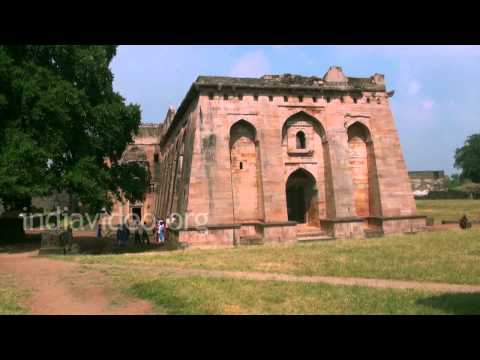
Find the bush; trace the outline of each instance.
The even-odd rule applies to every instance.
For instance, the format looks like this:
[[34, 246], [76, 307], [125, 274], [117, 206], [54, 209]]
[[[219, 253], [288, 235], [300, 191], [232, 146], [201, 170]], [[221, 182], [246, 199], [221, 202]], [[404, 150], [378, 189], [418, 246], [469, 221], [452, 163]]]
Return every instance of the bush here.
[[26, 240], [25, 232], [23, 226], [23, 219], [18, 217], [0, 217], [0, 244], [2, 245], [11, 244], [24, 243]]

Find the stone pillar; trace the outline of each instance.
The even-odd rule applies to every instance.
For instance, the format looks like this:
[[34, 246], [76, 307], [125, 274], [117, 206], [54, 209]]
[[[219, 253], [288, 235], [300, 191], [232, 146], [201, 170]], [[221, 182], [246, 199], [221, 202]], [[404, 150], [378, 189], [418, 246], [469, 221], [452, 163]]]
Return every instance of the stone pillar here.
[[348, 146], [346, 132], [341, 130], [334, 130], [329, 132], [326, 144], [323, 145], [327, 147], [326, 153], [329, 158], [329, 168], [326, 177], [330, 177], [327, 182], [334, 188], [330, 189], [333, 193], [333, 208], [330, 208], [329, 217], [337, 218], [350, 217], [355, 216], [355, 210], [352, 178], [349, 170], [348, 155]]
[[260, 134], [259, 141], [261, 157], [261, 171], [263, 187], [264, 217], [264, 222], [284, 222], [288, 221], [285, 187], [284, 172], [284, 164], [281, 151], [282, 147], [281, 128], [282, 119], [277, 118], [276, 114], [266, 114], [262, 117], [263, 123], [263, 128]]
[[322, 228], [330, 235], [337, 237], [354, 237], [363, 235], [363, 219], [356, 217], [354, 199], [353, 183], [349, 168], [349, 164], [347, 135], [345, 129], [331, 129], [327, 135], [327, 139], [324, 144], [326, 195], [327, 203], [327, 219], [321, 221]]

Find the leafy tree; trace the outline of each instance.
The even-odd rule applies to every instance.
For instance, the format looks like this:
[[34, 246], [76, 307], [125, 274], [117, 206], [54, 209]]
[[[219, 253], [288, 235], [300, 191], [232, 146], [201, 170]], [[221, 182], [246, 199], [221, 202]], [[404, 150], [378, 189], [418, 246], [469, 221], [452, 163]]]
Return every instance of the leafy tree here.
[[460, 175], [458, 174], [453, 174], [449, 177], [450, 176], [446, 176], [446, 181], [448, 189], [452, 190], [458, 188], [462, 183], [460, 179]]
[[469, 179], [474, 182], [480, 182], [480, 134], [475, 134], [468, 137], [463, 147], [456, 149], [455, 156], [455, 167], [462, 170], [461, 171], [460, 177], [463, 181], [465, 179]]
[[98, 211], [101, 207], [111, 208], [111, 194], [120, 197], [122, 193], [130, 200], [141, 199], [147, 187], [148, 172], [138, 164], [122, 164], [120, 160], [123, 152], [138, 129], [140, 122], [140, 109], [138, 105], [126, 105], [124, 99], [112, 88], [113, 76], [109, 66], [116, 53], [116, 46], [28, 46], [10, 46], [0, 45], [0, 198], [6, 208], [17, 209], [29, 204], [31, 197], [48, 195], [55, 191], [66, 191], [77, 196], [81, 202], [89, 206], [92, 211]]

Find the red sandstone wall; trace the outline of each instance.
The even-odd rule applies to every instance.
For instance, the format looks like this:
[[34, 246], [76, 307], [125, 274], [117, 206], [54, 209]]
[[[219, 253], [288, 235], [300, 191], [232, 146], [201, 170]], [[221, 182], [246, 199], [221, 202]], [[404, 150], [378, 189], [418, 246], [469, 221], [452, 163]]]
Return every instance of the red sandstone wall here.
[[[243, 93], [243, 98], [216, 92], [211, 99], [209, 93], [201, 94], [179, 122], [184, 124], [174, 131], [162, 149], [161, 172], [163, 174], [159, 194], [158, 213], [165, 218], [173, 208], [189, 214], [208, 214], [208, 224], [229, 224], [241, 222], [247, 219], [258, 219], [264, 222], [285, 222], [287, 218], [285, 187], [289, 175], [298, 168], [303, 168], [315, 177], [318, 200], [318, 217], [323, 219], [373, 215], [393, 216], [414, 214], [416, 210], [398, 136], [390, 109], [387, 95], [383, 93], [365, 93], [356, 103], [351, 96], [314, 98], [306, 95], [301, 98], [290, 94], [286, 102], [283, 94], [273, 93], [253, 94]], [[241, 119], [249, 123], [256, 129], [256, 166], [244, 170], [255, 169], [245, 182], [235, 180], [238, 162], [242, 159], [248, 164], [253, 162], [254, 155], [251, 143], [239, 144], [231, 158], [230, 143], [230, 128]], [[360, 122], [369, 130], [372, 143], [368, 145], [353, 142], [349, 148], [347, 128], [356, 122]], [[305, 133], [307, 145], [306, 153], [295, 152], [295, 133], [300, 129]], [[335, 226], [342, 232], [357, 235], [362, 224], [349, 225], [343, 224]], [[294, 120], [282, 133], [287, 119]], [[231, 162], [235, 166], [232, 173]], [[255, 172], [257, 181], [253, 180]]]
[[181, 121], [161, 149], [160, 168], [161, 175], [158, 190], [158, 197], [155, 212], [158, 217], [165, 219], [174, 212], [183, 215], [188, 211], [187, 205], [189, 190], [195, 180], [190, 177], [194, 152], [193, 147], [195, 134], [196, 120], [198, 113], [196, 106], [192, 104]]
[[[352, 180], [346, 131], [346, 126], [359, 120], [369, 128], [375, 148], [376, 170], [380, 176], [379, 180], [381, 196], [382, 212], [386, 215], [413, 214], [415, 208], [408, 185], [406, 169], [386, 97], [382, 97], [379, 105], [376, 100], [367, 103], [364, 97], [355, 105], [350, 97], [344, 97], [343, 102], [333, 97], [329, 103], [319, 98], [315, 104], [310, 97], [304, 97], [302, 103], [295, 97], [289, 97], [288, 104], [284, 102], [283, 96], [275, 96], [271, 102], [267, 96], [259, 96], [257, 101], [253, 96], [245, 95], [241, 101], [237, 97], [224, 100], [223, 96], [216, 96], [211, 100], [205, 95], [200, 98], [199, 105], [202, 112], [201, 121], [198, 119], [199, 130], [194, 144], [191, 186], [191, 211], [204, 211], [209, 213], [211, 219], [217, 223], [232, 221], [232, 194], [230, 178], [230, 157], [228, 144], [230, 127], [239, 120], [246, 120], [256, 128], [259, 140], [259, 148], [262, 155], [261, 164], [266, 221], [282, 221], [286, 220], [285, 205], [285, 182], [290, 172], [299, 167], [303, 167], [315, 176], [320, 193], [320, 214], [325, 214], [329, 195], [334, 198], [335, 208], [332, 212], [331, 217], [355, 216], [354, 184]], [[292, 140], [292, 136], [289, 132], [287, 146], [282, 148], [281, 128], [286, 120], [301, 111], [315, 117], [326, 130], [326, 139], [328, 143], [328, 154], [330, 158], [333, 191], [325, 191], [325, 175], [324, 150], [320, 136], [311, 131], [306, 131], [307, 143], [313, 143], [313, 155], [309, 157], [288, 156], [288, 145]]]

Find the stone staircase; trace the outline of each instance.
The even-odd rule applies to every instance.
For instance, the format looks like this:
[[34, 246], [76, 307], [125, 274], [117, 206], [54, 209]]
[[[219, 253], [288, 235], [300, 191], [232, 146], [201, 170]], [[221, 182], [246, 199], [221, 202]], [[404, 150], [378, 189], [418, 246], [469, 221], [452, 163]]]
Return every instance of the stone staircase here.
[[317, 241], [321, 241], [332, 240], [335, 238], [334, 237], [327, 235], [325, 232], [318, 228], [314, 227], [309, 227], [303, 226], [305, 227], [299, 227], [297, 230], [297, 242], [302, 243], [312, 242]]

